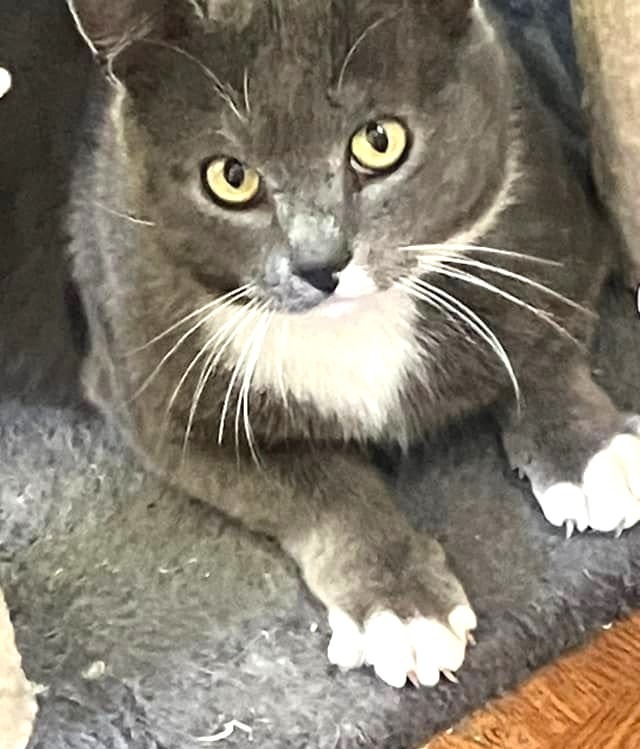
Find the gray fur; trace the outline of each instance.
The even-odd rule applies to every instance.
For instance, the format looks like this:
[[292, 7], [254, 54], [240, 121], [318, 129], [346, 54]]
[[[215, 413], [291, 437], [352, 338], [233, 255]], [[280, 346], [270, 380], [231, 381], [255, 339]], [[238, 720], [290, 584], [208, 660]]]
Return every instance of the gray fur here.
[[[308, 2], [240, 3], [243, 22], [195, 13], [193, 5], [122, 0], [108, 14], [95, 0], [75, 0], [74, 13], [112, 80], [95, 86], [92, 132], [95, 141], [81, 160], [74, 189], [72, 229], [75, 273], [87, 311], [92, 344], [84, 375], [88, 394], [118, 422], [151, 469], [251, 528], [275, 538], [299, 565], [310, 588], [328, 608], [338, 607], [362, 624], [375, 610], [390, 609], [406, 620], [417, 612], [444, 622], [453, 608], [467, 602], [438, 545], [417, 534], [396, 509], [392, 493], [362, 455], [369, 442], [406, 447], [451, 421], [491, 406], [510, 437], [553, 433], [549, 466], [539, 451], [528, 454], [527, 470], [551, 483], [565, 476], [556, 456], [581, 439], [568, 472], [579, 475], [593, 454], [592, 423], [603, 422], [603, 440], [624, 428], [622, 419], [591, 382], [582, 345], [589, 341], [594, 319], [589, 314], [614, 263], [613, 246], [602, 218], [565, 160], [559, 132], [534, 96], [496, 21], [488, 20], [465, 0], [356, 3]], [[332, 275], [351, 261], [364, 267], [389, 305], [389, 330], [366, 324], [359, 333], [347, 315], [336, 337], [378, 355], [374, 395], [361, 398], [369, 373], [337, 346], [321, 344], [311, 327], [307, 342], [300, 341], [300, 314], [311, 314], [329, 293], [309, 280], [308, 271]], [[482, 267], [476, 275], [481, 285], [465, 282], [468, 276], [427, 273], [406, 246], [450, 239], [546, 259], [551, 265], [511, 255], [499, 256], [502, 271], [526, 275], [537, 287], [502, 275], [500, 288], [512, 298], [486, 292], [495, 277]], [[369, 180], [351, 170], [347, 153], [350, 136], [372, 118], [388, 116], [405, 122], [411, 136], [408, 157], [391, 175]], [[228, 210], [211, 201], [201, 185], [202, 164], [216, 155], [230, 155], [262, 173], [264, 198], [246, 211]], [[207, 336], [220, 337], [246, 303], [238, 299], [200, 333], [183, 337], [183, 325], [157, 335], [209, 300], [250, 282], [259, 320], [205, 359], [201, 350]], [[473, 326], [460, 320], [441, 295], [457, 298], [496, 333], [510, 361]], [[437, 282], [436, 298], [411, 295], [396, 284], [408, 276], [413, 284]], [[296, 344], [279, 352], [275, 345], [288, 326], [299, 333]], [[309, 391], [305, 366], [319, 370], [321, 380]], [[514, 405], [511, 389], [517, 376], [523, 400]], [[566, 362], [566, 373], [552, 374], [557, 357]], [[260, 330], [262, 350], [248, 370]], [[403, 350], [394, 360], [383, 358], [396, 344]], [[124, 220], [113, 211], [144, 219], [144, 223]]]
[[[278, 552], [219, 519], [217, 515], [154, 482], [123, 447], [120, 437], [85, 409], [52, 409], [7, 402], [0, 409], [1, 452], [0, 533], [1, 581], [9, 600], [29, 675], [46, 686], [33, 749], [196, 746], [193, 737], [217, 731], [232, 716], [252, 724], [259, 745], [276, 748], [381, 746], [393, 749], [421, 744], [433, 733], [530, 674], [533, 669], [584, 640], [586, 633], [638, 604], [638, 534], [633, 532], [618, 542], [593, 535], [567, 543], [543, 521], [527, 490], [505, 471], [505, 460], [492, 424], [465, 423], [416, 454], [399, 487], [403, 508], [416, 526], [427, 529], [443, 543], [480, 616], [481, 630], [458, 686], [399, 694], [383, 687], [368, 673], [342, 675], [324, 669], [327, 633], [319, 607], [308, 597]], [[39, 222], [15, 221], [30, 232], [5, 234], [3, 247], [16, 249], [9, 257], [30, 258], [36, 248], [46, 248], [64, 271], [57, 242], [49, 243], [58, 222], [47, 197], [64, 195], [68, 148], [87, 59], [56, 3], [1, 1], [0, 46], [19, 83], [0, 108], [3, 137], [16, 135], [0, 156], [4, 186], [52, 181], [51, 191], [25, 192]], [[22, 322], [23, 300], [44, 300], [29, 307], [25, 318], [31, 326], [49, 322], [62, 303], [44, 283], [52, 277], [47, 271], [38, 286], [32, 274], [12, 277], [15, 301], [0, 332], [28, 344], [33, 356], [19, 361], [19, 348], [3, 348], [3, 365], [14, 363], [13, 388], [37, 376], [42, 389], [73, 384], [68, 368], [48, 367], [44, 353], [63, 355], [64, 328], [35, 342]], [[639, 410], [637, 324], [632, 299], [618, 295], [607, 304], [594, 368], [621, 410]], [[511, 3], [513, 33], [537, 71], [554, 69], [547, 82], [567, 109], [573, 100], [554, 67], [547, 31], [557, 32], [562, 48], [569, 38], [561, 2], [537, 0], [535, 10], [549, 15], [545, 30], [538, 28], [529, 2]], [[80, 675], [95, 660], [105, 660], [108, 674], [95, 682]], [[239, 731], [224, 746], [250, 746]], [[308, 630], [313, 621], [320, 625], [315, 635]], [[537, 42], [528, 51], [526, 37]]]

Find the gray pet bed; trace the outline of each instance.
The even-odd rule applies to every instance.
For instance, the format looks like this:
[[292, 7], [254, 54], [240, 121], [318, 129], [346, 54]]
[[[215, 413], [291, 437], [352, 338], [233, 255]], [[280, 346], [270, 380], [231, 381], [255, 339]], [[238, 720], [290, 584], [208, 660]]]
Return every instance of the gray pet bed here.
[[[520, 680], [615, 617], [640, 604], [640, 532], [631, 532], [618, 541], [593, 534], [567, 541], [544, 521], [526, 487], [509, 471], [491, 422], [478, 418], [420, 451], [390, 479], [398, 483], [406, 510], [417, 524], [431, 529], [442, 540], [479, 614], [478, 646], [471, 651], [458, 685], [445, 684], [435, 690], [392, 690], [366, 671], [343, 675], [329, 667], [325, 656], [328, 634], [322, 611], [298, 580], [296, 572], [271, 543], [249, 535], [201, 504], [167, 490], [146, 474], [100, 418], [82, 405], [50, 406], [33, 397], [29, 403], [6, 397], [0, 404], [0, 580], [11, 609], [28, 676], [44, 686], [32, 749], [190, 749], [203, 746], [248, 746], [251, 739], [263, 748], [413, 747]], [[631, 296], [611, 289], [604, 301], [604, 327], [593, 366], [621, 408], [640, 410], [640, 327]], [[530, 2], [511, 0], [509, 4], [516, 42], [527, 41], [532, 67], [555, 54], [532, 14]], [[561, 93], [567, 80], [557, 76], [546, 89], [549, 98], [564, 102], [565, 120], [576, 114]], [[566, 13], [554, 15], [554, 33], [567, 40]], [[540, 8], [551, 13], [563, 6], [540, 0]], [[7, 341], [0, 340], [4, 363], [9, 360]]]

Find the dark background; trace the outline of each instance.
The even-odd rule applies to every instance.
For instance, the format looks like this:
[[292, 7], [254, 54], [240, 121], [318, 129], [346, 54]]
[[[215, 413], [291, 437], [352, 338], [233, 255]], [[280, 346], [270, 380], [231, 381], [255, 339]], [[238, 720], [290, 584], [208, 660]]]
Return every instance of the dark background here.
[[68, 305], [68, 273], [64, 255], [65, 239], [62, 221], [74, 148], [90, 64], [89, 55], [72, 27], [64, 0], [0, 0], [0, 63], [13, 74], [13, 88], [0, 102], [0, 393], [7, 397], [17, 392], [30, 399], [59, 400], [73, 393], [74, 374], [77, 366]]

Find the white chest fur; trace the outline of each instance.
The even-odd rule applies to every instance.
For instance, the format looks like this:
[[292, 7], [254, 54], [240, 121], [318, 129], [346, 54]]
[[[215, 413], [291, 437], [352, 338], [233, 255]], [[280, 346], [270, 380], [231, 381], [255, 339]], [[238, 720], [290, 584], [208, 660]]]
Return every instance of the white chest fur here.
[[[236, 368], [238, 385], [255, 390], [269, 390], [280, 393], [285, 400], [290, 399], [315, 407], [323, 417], [338, 419], [343, 426], [346, 438], [375, 437], [381, 433], [391, 414], [400, 407], [399, 394], [408, 374], [420, 368], [420, 357], [414, 334], [415, 305], [399, 288], [390, 290], [336, 303], [335, 310], [319, 307], [302, 314], [262, 313], [257, 311], [247, 314], [228, 342], [221, 339], [226, 367]], [[219, 316], [206, 330], [206, 338], [214, 336], [226, 325], [233, 331], [232, 315], [238, 311]]]

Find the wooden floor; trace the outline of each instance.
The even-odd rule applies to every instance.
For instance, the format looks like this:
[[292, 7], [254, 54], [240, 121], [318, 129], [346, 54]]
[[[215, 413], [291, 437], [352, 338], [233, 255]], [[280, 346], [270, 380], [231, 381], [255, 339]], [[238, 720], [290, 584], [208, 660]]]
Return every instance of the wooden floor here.
[[602, 633], [592, 645], [545, 669], [513, 694], [493, 704], [447, 734], [432, 740], [427, 749], [620, 749], [640, 749], [640, 614], [632, 619], [615, 624], [609, 631]]

